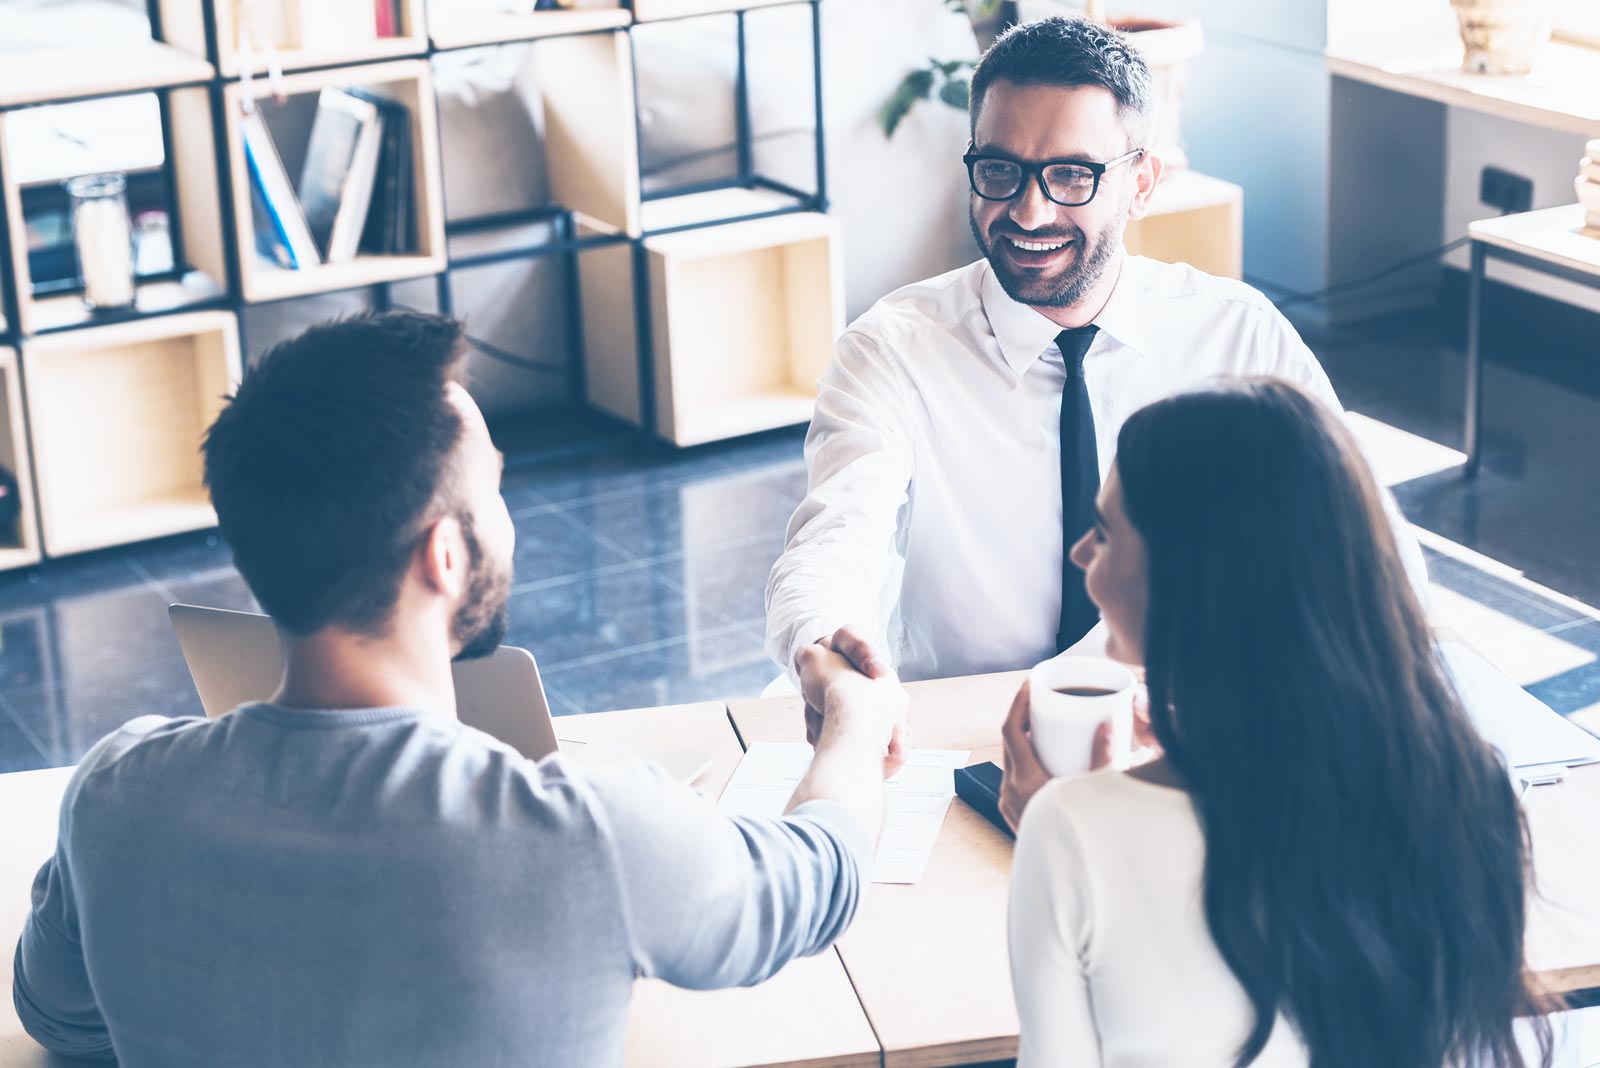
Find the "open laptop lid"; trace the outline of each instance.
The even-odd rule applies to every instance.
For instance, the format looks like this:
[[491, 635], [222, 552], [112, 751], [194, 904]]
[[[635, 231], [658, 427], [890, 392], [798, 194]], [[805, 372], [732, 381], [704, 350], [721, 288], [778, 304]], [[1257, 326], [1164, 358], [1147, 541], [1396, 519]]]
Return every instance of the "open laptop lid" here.
[[[169, 615], [206, 716], [216, 718], [247, 702], [267, 700], [278, 689], [284, 668], [277, 630], [266, 615], [180, 604], [169, 605]], [[533, 654], [519, 647], [501, 646], [489, 657], [452, 664], [459, 720], [502, 741], [530, 759], [541, 759], [559, 748], [548, 702]], [[710, 766], [709, 753], [644, 743], [638, 744], [568, 742], [559, 749], [580, 760], [606, 761], [637, 757], [658, 762], [680, 781], [692, 782]]]

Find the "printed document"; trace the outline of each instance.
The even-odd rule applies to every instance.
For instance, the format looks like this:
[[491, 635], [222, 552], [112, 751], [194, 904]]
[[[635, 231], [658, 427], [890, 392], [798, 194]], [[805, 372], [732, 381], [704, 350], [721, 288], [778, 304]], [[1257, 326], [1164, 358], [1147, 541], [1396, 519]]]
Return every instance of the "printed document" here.
[[[886, 784], [885, 824], [870, 877], [874, 883], [916, 883], [926, 866], [954, 793], [953, 770], [967, 765], [968, 750], [912, 749], [905, 765]], [[752, 742], [719, 801], [719, 808], [727, 814], [762, 817], [780, 817], [812, 760], [812, 747], [806, 743]]]

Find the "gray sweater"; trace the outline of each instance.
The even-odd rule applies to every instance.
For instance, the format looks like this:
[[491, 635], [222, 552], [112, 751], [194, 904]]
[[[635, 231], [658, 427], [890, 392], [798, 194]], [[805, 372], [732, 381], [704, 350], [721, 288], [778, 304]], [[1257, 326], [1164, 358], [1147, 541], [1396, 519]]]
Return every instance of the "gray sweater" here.
[[698, 989], [757, 983], [797, 956], [823, 951], [846, 927], [856, 908], [871, 843], [861, 827], [831, 802], [810, 802], [782, 820], [731, 819], [684, 785], [645, 763], [577, 767], [558, 754], [535, 764], [471, 728], [403, 708], [309, 712], [257, 703], [216, 721], [146, 717], [132, 721], [91, 749], [65, 792], [56, 853], [35, 879], [31, 914], [16, 952], [14, 996], [22, 1023], [44, 1046], [64, 1054], [118, 1059], [125, 1068], [312, 1065], [381, 1066], [617, 1065], [621, 1061], [628, 999], [636, 974]]

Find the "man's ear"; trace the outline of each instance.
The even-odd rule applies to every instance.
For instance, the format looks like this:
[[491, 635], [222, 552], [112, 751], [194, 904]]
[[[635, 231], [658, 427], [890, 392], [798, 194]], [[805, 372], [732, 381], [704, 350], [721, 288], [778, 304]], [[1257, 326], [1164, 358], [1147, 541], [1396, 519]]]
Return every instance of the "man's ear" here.
[[453, 515], [445, 515], [425, 529], [414, 565], [418, 570], [420, 578], [429, 589], [453, 598], [461, 596], [467, 582], [469, 562], [465, 538], [459, 520]]
[[1161, 158], [1152, 152], [1147, 151], [1134, 165], [1135, 190], [1129, 204], [1127, 215], [1130, 220], [1142, 219], [1148, 212], [1150, 199], [1159, 181], [1163, 168]]

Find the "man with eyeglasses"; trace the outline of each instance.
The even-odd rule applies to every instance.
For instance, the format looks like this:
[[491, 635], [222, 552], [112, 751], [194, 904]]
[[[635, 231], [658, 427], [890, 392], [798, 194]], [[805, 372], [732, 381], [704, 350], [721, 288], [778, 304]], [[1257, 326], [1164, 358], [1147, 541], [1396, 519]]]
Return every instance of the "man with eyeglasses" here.
[[[872, 675], [897, 669], [903, 679], [945, 677], [1025, 667], [1071, 647], [1090, 652], [1098, 643], [1097, 616], [1077, 568], [1064, 564], [1065, 551], [1092, 523], [1093, 501], [1125, 418], [1143, 405], [1220, 374], [1269, 374], [1292, 380], [1337, 408], [1328, 378], [1293, 328], [1261, 294], [1243, 283], [1128, 254], [1121, 243], [1127, 223], [1145, 215], [1162, 173], [1161, 160], [1149, 150], [1155, 104], [1148, 65], [1122, 36], [1090, 21], [1052, 17], [1005, 31], [979, 63], [971, 82], [970, 220], [983, 260], [888, 295], [847, 329], [824, 376], [806, 446], [810, 490], [789, 524], [787, 549], [773, 569], [767, 591], [769, 653], [793, 673], [797, 651], [820, 640]], [[1414, 577], [1426, 581], [1419, 550], [1402, 534]]]

